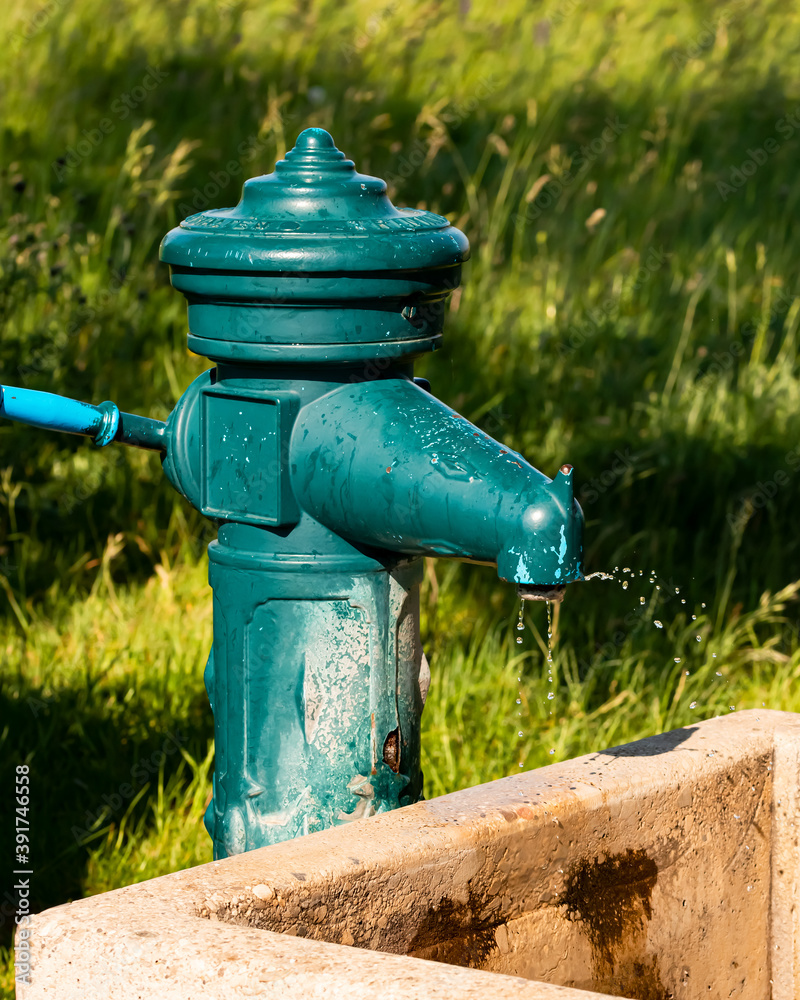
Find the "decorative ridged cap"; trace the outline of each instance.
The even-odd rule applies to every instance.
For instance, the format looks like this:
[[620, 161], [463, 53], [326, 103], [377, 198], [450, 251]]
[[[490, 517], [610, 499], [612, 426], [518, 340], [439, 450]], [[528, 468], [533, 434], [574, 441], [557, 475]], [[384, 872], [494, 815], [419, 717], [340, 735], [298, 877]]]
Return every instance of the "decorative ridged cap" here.
[[216, 271], [257, 272], [383, 271], [414, 270], [452, 266], [467, 260], [469, 249], [467, 238], [443, 217], [427, 211], [394, 207], [386, 194], [385, 181], [356, 172], [354, 163], [335, 147], [332, 137], [324, 129], [310, 128], [300, 133], [295, 147], [276, 165], [274, 173], [246, 180], [239, 204], [235, 208], [210, 210], [190, 216], [162, 240], [160, 258], [174, 267]]

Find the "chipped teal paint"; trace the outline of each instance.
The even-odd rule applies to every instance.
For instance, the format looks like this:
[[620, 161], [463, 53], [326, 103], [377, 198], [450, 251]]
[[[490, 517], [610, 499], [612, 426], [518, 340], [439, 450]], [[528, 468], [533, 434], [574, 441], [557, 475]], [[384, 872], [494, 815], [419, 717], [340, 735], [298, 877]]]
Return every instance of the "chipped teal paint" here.
[[2, 413], [10, 419], [160, 450], [165, 474], [185, 499], [218, 525], [218, 538], [209, 546], [209, 575], [214, 601], [214, 638], [204, 677], [215, 719], [216, 756], [213, 799], [205, 818], [219, 858], [411, 803], [421, 797], [420, 720], [429, 677], [418, 634], [421, 556], [438, 555], [495, 563], [500, 576], [533, 596], [581, 577], [582, 514], [573, 497], [571, 466], [549, 478], [460, 416], [413, 379], [412, 360], [440, 344], [446, 294], [456, 286], [469, 248], [465, 237], [440, 215], [392, 206], [382, 180], [359, 174], [321, 129], [307, 129], [273, 173], [246, 181], [239, 206], [193, 215], [164, 238], [160, 257], [171, 266], [171, 281], [188, 299], [189, 346], [216, 362], [182, 395], [166, 424], [120, 412], [112, 402], [98, 406], [3, 387]]

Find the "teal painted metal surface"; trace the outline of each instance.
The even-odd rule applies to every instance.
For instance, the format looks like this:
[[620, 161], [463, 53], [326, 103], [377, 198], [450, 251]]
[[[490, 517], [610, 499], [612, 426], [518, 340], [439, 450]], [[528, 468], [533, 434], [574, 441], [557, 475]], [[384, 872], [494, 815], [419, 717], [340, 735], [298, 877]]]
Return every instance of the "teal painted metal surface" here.
[[439, 346], [446, 295], [459, 284], [461, 267], [469, 252], [467, 238], [442, 217], [426, 211], [395, 208], [387, 197], [384, 181], [357, 173], [353, 163], [336, 149], [329, 134], [320, 129], [306, 129], [298, 138], [296, 147], [276, 165], [275, 173], [247, 180], [237, 208], [208, 211], [191, 216], [163, 239], [160, 258], [171, 265], [172, 283], [189, 298], [189, 348], [220, 362], [333, 363], [409, 360]]
[[420, 722], [429, 676], [419, 637], [421, 556], [436, 555], [490, 562], [527, 597], [559, 596], [564, 584], [581, 579], [582, 514], [572, 495], [572, 467], [565, 464], [552, 480], [439, 401], [413, 373], [413, 358], [440, 346], [446, 294], [457, 285], [468, 248], [466, 238], [439, 215], [392, 206], [381, 180], [359, 174], [322, 129], [307, 129], [273, 174], [248, 180], [238, 207], [193, 215], [163, 239], [160, 258], [170, 264], [172, 283], [188, 297], [189, 346], [217, 363], [186, 390], [165, 424], [53, 396], [3, 388], [2, 415], [30, 423], [161, 450], [165, 475], [182, 495], [220, 528], [209, 549], [209, 577], [214, 595], [214, 642], [204, 675], [215, 719], [216, 757], [213, 800], [205, 818], [218, 858], [411, 803], [421, 797]]

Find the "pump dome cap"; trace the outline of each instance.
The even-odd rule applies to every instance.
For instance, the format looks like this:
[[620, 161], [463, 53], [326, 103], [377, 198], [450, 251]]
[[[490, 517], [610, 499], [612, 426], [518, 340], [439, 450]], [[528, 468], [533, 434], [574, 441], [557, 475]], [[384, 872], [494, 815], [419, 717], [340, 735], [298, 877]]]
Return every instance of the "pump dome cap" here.
[[207, 210], [189, 217], [164, 237], [159, 258], [174, 267], [218, 271], [252, 272], [297, 271], [305, 272], [418, 270], [458, 265], [469, 257], [468, 238], [440, 215], [419, 209], [397, 208], [388, 199], [384, 180], [356, 172], [354, 163], [337, 149], [328, 131], [310, 127], [299, 134], [295, 147], [277, 162], [273, 173], [252, 178], [244, 182], [241, 200], [235, 208]]

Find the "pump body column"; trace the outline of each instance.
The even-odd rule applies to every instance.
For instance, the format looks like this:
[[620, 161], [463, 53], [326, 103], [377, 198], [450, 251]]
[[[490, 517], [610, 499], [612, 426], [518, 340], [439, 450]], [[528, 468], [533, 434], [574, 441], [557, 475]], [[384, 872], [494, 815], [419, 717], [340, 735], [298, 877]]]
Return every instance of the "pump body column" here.
[[214, 591], [214, 647], [205, 679], [215, 718], [216, 764], [213, 800], [205, 816], [217, 859], [415, 802], [421, 797], [420, 742], [422, 652], [419, 636], [419, 586], [422, 573], [421, 560], [402, 561], [388, 568], [356, 552], [264, 554], [240, 547], [253, 539], [229, 524], [209, 549], [210, 581]]

